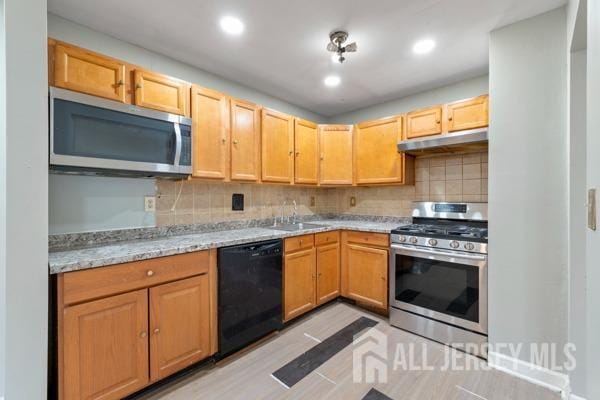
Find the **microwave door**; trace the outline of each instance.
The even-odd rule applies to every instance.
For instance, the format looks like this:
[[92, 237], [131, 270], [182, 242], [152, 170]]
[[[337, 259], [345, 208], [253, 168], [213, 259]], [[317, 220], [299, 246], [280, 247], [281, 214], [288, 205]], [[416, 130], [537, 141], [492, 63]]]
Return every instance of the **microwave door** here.
[[51, 143], [50, 164], [56, 167], [66, 167], [119, 172], [135, 172], [146, 175], [161, 174], [191, 174], [191, 125], [188, 118], [147, 110], [89, 96], [53, 88], [60, 96], [51, 97], [50, 109], [51, 115]]

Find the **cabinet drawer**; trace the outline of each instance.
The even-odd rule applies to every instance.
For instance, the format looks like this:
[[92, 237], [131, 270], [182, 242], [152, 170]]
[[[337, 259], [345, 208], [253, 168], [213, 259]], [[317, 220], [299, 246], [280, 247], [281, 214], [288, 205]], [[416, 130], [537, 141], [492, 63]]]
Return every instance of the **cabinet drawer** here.
[[64, 304], [70, 304], [155, 285], [196, 275], [207, 273], [209, 268], [209, 251], [197, 252], [146, 260], [87, 270], [65, 273], [63, 277], [63, 288]]
[[368, 245], [386, 247], [389, 245], [389, 234], [375, 233], [355, 231], [349, 231], [346, 236], [347, 242], [359, 243]]
[[319, 233], [315, 234], [315, 243], [317, 246], [322, 245], [335, 243], [339, 242], [339, 231], [330, 231], [332, 232], [327, 232]]
[[309, 235], [305, 235], [288, 238], [285, 239], [284, 245], [284, 249], [285, 253], [288, 253], [303, 249], [312, 248], [314, 245], [314, 235], [310, 234]]

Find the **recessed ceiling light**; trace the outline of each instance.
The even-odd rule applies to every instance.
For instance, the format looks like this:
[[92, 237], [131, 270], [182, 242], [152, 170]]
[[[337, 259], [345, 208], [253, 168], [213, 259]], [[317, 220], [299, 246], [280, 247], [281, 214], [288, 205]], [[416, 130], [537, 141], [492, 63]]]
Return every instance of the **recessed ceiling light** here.
[[329, 87], [334, 87], [339, 85], [341, 81], [340, 77], [335, 75], [329, 75], [331, 76], [327, 76], [324, 80], [324, 84]]
[[434, 49], [436, 45], [435, 41], [431, 39], [424, 39], [416, 42], [413, 47], [413, 52], [417, 54], [424, 54], [428, 53]]
[[244, 32], [245, 27], [241, 20], [237, 18], [229, 16], [221, 18], [220, 25], [223, 31], [229, 34], [234, 35], [238, 35]]

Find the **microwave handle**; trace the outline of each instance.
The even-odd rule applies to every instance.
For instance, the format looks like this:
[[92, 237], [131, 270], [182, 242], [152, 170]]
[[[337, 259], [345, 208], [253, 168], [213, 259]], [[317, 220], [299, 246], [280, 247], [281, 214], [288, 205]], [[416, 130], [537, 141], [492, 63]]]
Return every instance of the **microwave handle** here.
[[174, 128], [176, 139], [175, 156], [174, 160], [174, 164], [175, 166], [179, 166], [180, 165], [180, 161], [182, 145], [182, 137], [179, 123], [178, 122], [174, 122]]

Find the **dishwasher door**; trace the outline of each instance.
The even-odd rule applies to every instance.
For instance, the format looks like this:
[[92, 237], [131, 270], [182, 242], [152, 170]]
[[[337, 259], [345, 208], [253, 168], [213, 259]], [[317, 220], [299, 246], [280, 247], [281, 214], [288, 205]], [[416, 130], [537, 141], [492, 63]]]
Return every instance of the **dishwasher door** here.
[[219, 356], [222, 357], [241, 349], [249, 344], [274, 331], [282, 328], [282, 256], [283, 250], [282, 239], [222, 248], [218, 249], [219, 315]]

